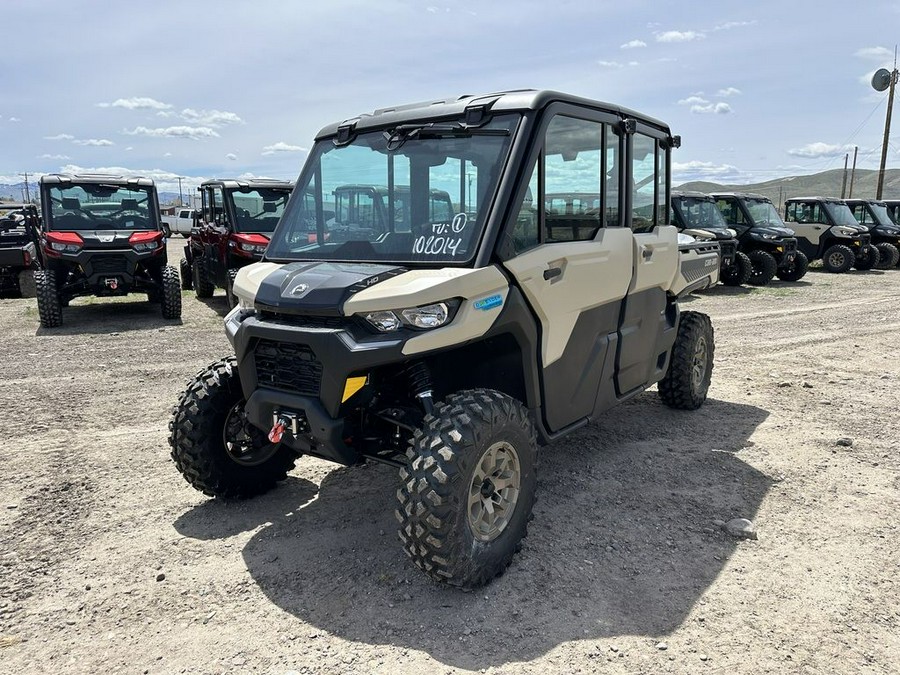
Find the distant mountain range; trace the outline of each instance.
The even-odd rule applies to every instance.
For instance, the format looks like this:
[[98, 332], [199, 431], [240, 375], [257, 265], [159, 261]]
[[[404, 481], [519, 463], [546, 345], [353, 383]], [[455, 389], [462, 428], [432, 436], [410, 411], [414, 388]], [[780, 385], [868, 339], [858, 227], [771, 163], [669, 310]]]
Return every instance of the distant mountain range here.
[[[812, 196], [841, 197], [841, 191], [844, 169], [834, 169], [815, 174], [786, 177], [755, 184], [726, 185], [703, 181], [693, 181], [682, 184], [677, 189], [698, 191], [706, 193], [734, 191], [758, 193], [764, 195], [780, 206], [786, 198]], [[878, 172], [874, 170], [863, 170], [857, 169], [854, 176], [852, 195], [850, 193], [849, 170], [845, 197], [875, 199]], [[882, 198], [887, 199], [900, 199], [900, 169], [890, 169], [885, 171], [885, 177]]]
[[[768, 197], [780, 206], [786, 198], [805, 196], [821, 196], [840, 197], [843, 177], [843, 169], [834, 169], [815, 174], [785, 177], [754, 184], [727, 185], [703, 181], [691, 181], [676, 187], [683, 190], [694, 190], [707, 193], [718, 191], [738, 191], [758, 193]], [[854, 177], [852, 197], [875, 198], [878, 171], [857, 169]], [[887, 169], [885, 175], [883, 199], [900, 199], [900, 169]], [[0, 200], [20, 201], [24, 199], [25, 183], [0, 184]], [[178, 193], [160, 191], [159, 196], [161, 204], [170, 204], [177, 203], [179, 197]], [[29, 188], [32, 198], [36, 197], [37, 183], [29, 183]], [[849, 173], [845, 194], [849, 198]], [[185, 195], [186, 201], [189, 195]]]

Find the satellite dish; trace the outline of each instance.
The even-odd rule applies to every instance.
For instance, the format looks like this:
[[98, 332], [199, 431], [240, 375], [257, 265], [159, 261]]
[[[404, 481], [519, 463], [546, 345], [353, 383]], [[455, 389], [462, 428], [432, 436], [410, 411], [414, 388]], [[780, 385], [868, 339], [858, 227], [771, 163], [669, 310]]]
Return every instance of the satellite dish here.
[[872, 87], [878, 92], [885, 91], [889, 86], [891, 82], [891, 72], [884, 68], [881, 68], [874, 73], [871, 82]]

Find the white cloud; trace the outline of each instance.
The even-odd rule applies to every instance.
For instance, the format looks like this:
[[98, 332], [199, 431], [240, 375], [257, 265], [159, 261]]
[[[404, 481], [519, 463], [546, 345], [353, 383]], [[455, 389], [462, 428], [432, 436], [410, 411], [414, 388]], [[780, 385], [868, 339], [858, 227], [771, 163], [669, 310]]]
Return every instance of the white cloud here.
[[728, 114], [732, 112], [732, 109], [730, 105], [724, 102], [716, 102], [718, 103], [698, 104], [691, 105], [690, 112], [697, 114]]
[[289, 152], [306, 152], [308, 148], [288, 144], [284, 142], [278, 142], [272, 145], [266, 146], [262, 149], [262, 155], [271, 155], [276, 153]]
[[126, 151], [133, 151], [133, 147], [131, 146], [129, 146], [124, 149]]
[[606, 68], [622, 68], [624, 65], [619, 62], [615, 61], [609, 61], [601, 60], [596, 63], [601, 67]]
[[38, 156], [39, 159], [65, 160], [70, 160], [71, 158], [69, 156], [60, 154], [50, 154], [46, 153]]
[[75, 137], [69, 134], [61, 133], [53, 136], [45, 136], [44, 139], [47, 140], [73, 140]]
[[703, 98], [700, 95], [694, 94], [683, 99], [677, 100], [679, 105], [704, 105], [710, 103], [707, 99]]
[[162, 156], [167, 157], [171, 157], [172, 155], [172, 153], [171, 152], [167, 152]]
[[813, 142], [798, 148], [793, 148], [786, 151], [790, 156], [801, 157], [810, 159], [829, 158], [839, 157], [847, 152], [848, 149], [852, 149], [852, 146], [846, 146], [833, 144], [829, 144], [822, 142]]
[[169, 110], [163, 110], [156, 112], [156, 116], [163, 118], [170, 118], [177, 117], [179, 113]]
[[112, 141], [105, 139], [74, 139], [72, 142], [73, 144], [81, 146], [100, 147], [105, 147], [115, 145]]
[[620, 48], [623, 49], [627, 49], [642, 48], [647, 46], [647, 43], [643, 41], [638, 39], [634, 39], [621, 45]]
[[735, 28], [755, 25], [759, 22], [756, 20], [750, 20], [748, 21], [729, 21], [716, 26], [711, 30], [714, 31], [729, 30]]
[[139, 126], [132, 130], [124, 130], [123, 133], [129, 135], [139, 135], [157, 138], [187, 138], [193, 140], [199, 140], [204, 138], [219, 137], [219, 134], [210, 127], [175, 126], [160, 128], [151, 128]]
[[237, 155], [233, 153], [229, 153], [225, 155], [225, 158], [231, 161], [233, 161], [237, 160]]
[[243, 120], [236, 114], [232, 112], [213, 110], [196, 110], [187, 108], [181, 111], [181, 118], [189, 122], [213, 127], [231, 124], [243, 124]]
[[734, 87], [726, 87], [728, 88], [721, 89], [716, 92], [716, 96], [725, 98], [734, 95], [738, 95], [742, 94], [741, 90]]
[[693, 161], [672, 163], [673, 182], [679, 183], [697, 180], [711, 180], [715, 182], [730, 181], [734, 182], [747, 178], [737, 167], [727, 164], [717, 164], [695, 160]]
[[8, 121], [14, 123], [19, 122], [22, 120], [20, 118], [14, 117], [10, 117], [8, 120]]
[[890, 61], [893, 56], [893, 52], [887, 48], [879, 46], [875, 47], [868, 47], [859, 49], [854, 55], [859, 58], [876, 61]]
[[702, 32], [694, 31], [664, 31], [655, 34], [656, 41], [666, 43], [687, 42], [706, 38]]
[[98, 103], [97, 107], [106, 108], [112, 107], [133, 110], [166, 110], [172, 108], [171, 104], [164, 103], [149, 97], [132, 97], [130, 98], [121, 98], [116, 100], [111, 103]]

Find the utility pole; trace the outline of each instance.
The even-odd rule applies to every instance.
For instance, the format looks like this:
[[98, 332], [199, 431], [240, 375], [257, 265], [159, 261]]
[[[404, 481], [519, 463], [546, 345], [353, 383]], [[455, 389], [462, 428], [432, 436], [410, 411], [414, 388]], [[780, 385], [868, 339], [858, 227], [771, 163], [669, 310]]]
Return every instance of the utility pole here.
[[28, 179], [28, 173], [26, 172], [20, 175], [24, 176], [25, 182], [25, 203], [30, 203], [31, 202], [29, 186]]
[[848, 167], [849, 153], [845, 153], [845, 159], [843, 173], [841, 193], [841, 197], [842, 201], [845, 197], [845, 194], [847, 182], [847, 175]]
[[895, 86], [898, 80], [897, 57], [897, 49], [895, 45], [894, 69], [890, 72], [890, 80], [884, 132], [881, 159], [877, 183], [876, 199], [881, 201], [884, 180], [884, 176], [889, 142], [893, 100], [895, 91]]
[[178, 176], [177, 178], [179, 186], [179, 206], [184, 206], [183, 200], [182, 185], [182, 181], [185, 177]]
[[850, 177], [850, 181], [848, 198], [852, 198], [854, 180], [855, 178], [855, 172], [857, 160], [858, 146], [854, 146], [854, 152], [851, 172]]

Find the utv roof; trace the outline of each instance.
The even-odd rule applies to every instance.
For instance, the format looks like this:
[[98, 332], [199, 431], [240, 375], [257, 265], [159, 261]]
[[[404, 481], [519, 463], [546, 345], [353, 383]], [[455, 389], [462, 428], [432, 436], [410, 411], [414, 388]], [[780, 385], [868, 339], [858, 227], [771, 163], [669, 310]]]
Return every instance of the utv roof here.
[[136, 185], [148, 187], [154, 187], [154, 181], [150, 178], [138, 176], [127, 176], [107, 174], [48, 174], [41, 177], [40, 182], [43, 185], [47, 184], [51, 185], [56, 184], [89, 184], [93, 183], [100, 184], [109, 184]]
[[771, 202], [770, 198], [758, 193], [738, 192], [722, 192], [716, 191], [710, 193], [710, 195], [717, 198], [726, 197], [731, 197], [767, 201]]
[[280, 180], [259, 178], [253, 179], [217, 179], [204, 180], [200, 187], [219, 186], [227, 189], [248, 190], [261, 187], [294, 189], [294, 182]]
[[684, 190], [672, 190], [670, 194], [672, 199], [679, 198], [688, 198], [710, 200], [714, 200], [710, 194], [698, 191]]
[[474, 95], [464, 95], [452, 98], [414, 103], [378, 109], [371, 113], [364, 113], [344, 121], [330, 124], [322, 128], [316, 136], [316, 140], [336, 136], [340, 128], [353, 129], [357, 132], [417, 121], [471, 117], [474, 124], [487, 110], [492, 113], [518, 111], [540, 110], [555, 102], [568, 103], [633, 118], [669, 133], [669, 127], [666, 123], [625, 107], [555, 91], [524, 89]]
[[785, 203], [803, 201], [815, 201], [831, 203], [844, 203], [845, 200], [834, 197], [810, 196], [806, 197], [792, 197], [785, 200]]
[[885, 206], [889, 203], [897, 203], [899, 200], [881, 200], [873, 199], [853, 198], [849, 198], [844, 200], [838, 200], [844, 203], [851, 204], [859, 204], [864, 203]]

